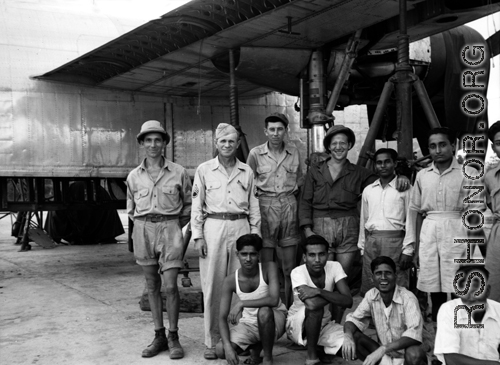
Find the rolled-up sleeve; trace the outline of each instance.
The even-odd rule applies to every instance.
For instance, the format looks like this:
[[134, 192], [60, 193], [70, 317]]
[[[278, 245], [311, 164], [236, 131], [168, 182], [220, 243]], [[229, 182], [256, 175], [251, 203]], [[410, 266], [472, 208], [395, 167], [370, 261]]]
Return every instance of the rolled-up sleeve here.
[[412, 191], [410, 203], [410, 209], [415, 211], [419, 213], [422, 213], [421, 206], [421, 194], [422, 190], [421, 185], [421, 177], [425, 170], [422, 170], [417, 173], [417, 175], [414, 186], [412, 189]]
[[205, 182], [200, 170], [199, 166], [195, 174], [192, 192], [191, 220], [192, 239], [195, 240], [195, 239], [204, 238], [203, 233], [203, 227], [205, 219], [204, 216], [203, 208], [205, 200]]
[[346, 322], [349, 321], [353, 323], [361, 332], [364, 332], [368, 327], [371, 317], [371, 309], [370, 304], [366, 296], [365, 297], [358, 306], [355, 311], [348, 314], [346, 318]]
[[404, 306], [405, 324], [407, 328], [401, 335], [403, 337], [408, 337], [420, 342], [422, 342], [422, 337], [423, 321], [418, 301], [415, 296], [410, 296]]

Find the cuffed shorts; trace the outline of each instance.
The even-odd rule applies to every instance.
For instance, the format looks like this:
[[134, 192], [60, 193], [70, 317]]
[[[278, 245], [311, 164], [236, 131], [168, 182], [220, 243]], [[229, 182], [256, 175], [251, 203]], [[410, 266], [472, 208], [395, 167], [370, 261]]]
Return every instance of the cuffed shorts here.
[[353, 216], [349, 216], [345, 217], [333, 218], [325, 217], [313, 218], [313, 232], [323, 237], [330, 243], [329, 252], [338, 254], [354, 252], [358, 250], [357, 246], [359, 233], [359, 217]]
[[263, 240], [263, 247], [268, 248], [285, 247], [297, 245], [301, 242], [301, 236], [299, 230], [297, 214], [297, 201], [294, 195], [289, 195], [278, 197], [259, 197], [259, 201], [261, 216], [261, 232]]
[[184, 267], [182, 262], [184, 250], [183, 238], [179, 220], [169, 220], [153, 223], [153, 222], [136, 219], [135, 218], [132, 239], [133, 237], [134, 254], [137, 264], [143, 266], [160, 265], [160, 273], [169, 269]]

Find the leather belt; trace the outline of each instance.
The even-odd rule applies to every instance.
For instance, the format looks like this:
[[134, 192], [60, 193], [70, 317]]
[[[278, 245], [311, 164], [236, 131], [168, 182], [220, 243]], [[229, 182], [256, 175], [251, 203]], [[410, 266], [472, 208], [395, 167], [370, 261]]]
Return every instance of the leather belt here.
[[145, 216], [135, 217], [135, 219], [143, 220], [149, 222], [155, 223], [165, 221], [171, 220], [175, 220], [179, 219], [179, 216], [175, 215], [157, 215], [151, 214]]
[[224, 220], [232, 220], [247, 219], [249, 215], [245, 214], [241, 214], [225, 213], [210, 213], [212, 214], [207, 214], [207, 218], [217, 219]]

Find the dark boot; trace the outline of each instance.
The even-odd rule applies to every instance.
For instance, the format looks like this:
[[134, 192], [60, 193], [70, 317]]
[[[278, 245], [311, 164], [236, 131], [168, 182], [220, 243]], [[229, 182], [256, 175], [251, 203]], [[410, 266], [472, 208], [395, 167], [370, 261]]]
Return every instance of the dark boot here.
[[153, 341], [147, 348], [143, 350], [142, 355], [142, 357], [151, 357], [156, 356], [159, 352], [168, 350], [168, 342], [166, 337], [165, 328], [162, 328], [158, 330], [155, 330], [155, 337]]
[[168, 339], [168, 344], [170, 351], [170, 359], [180, 359], [184, 357], [184, 352], [182, 347], [180, 344], [179, 340], [178, 331], [173, 331], [173, 332], [169, 330]]

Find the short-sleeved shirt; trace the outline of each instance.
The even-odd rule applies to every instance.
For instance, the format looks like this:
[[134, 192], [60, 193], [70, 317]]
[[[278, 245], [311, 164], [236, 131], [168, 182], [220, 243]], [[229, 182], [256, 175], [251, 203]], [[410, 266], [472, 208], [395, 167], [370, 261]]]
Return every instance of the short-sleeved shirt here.
[[[460, 305], [464, 305], [461, 299], [459, 298], [445, 303], [440, 307], [437, 318], [437, 331], [435, 341], [434, 353], [441, 362], [446, 365], [444, 354], [456, 353], [482, 360], [500, 361], [499, 349], [500, 343], [500, 303], [488, 299], [485, 313], [482, 322], [484, 328], [455, 328], [455, 308]], [[456, 313], [456, 324], [468, 324], [468, 312], [464, 309], [459, 309]], [[473, 318], [471, 318], [471, 324], [476, 324]]]
[[[291, 278], [293, 293], [293, 303], [288, 312], [288, 316], [290, 317], [301, 310], [306, 305], [299, 297], [297, 288], [303, 285], [315, 288], [317, 287], [312, 280], [307, 269], [306, 263], [292, 270], [291, 274]], [[347, 276], [339, 263], [335, 261], [327, 261], [324, 269], [325, 271], [325, 286], [322, 290], [333, 291], [336, 283]], [[323, 322], [330, 322], [331, 318], [328, 306], [325, 306]]]
[[[463, 212], [470, 208], [485, 210], [484, 203], [480, 203], [470, 204], [464, 203], [464, 199], [478, 190], [470, 189], [465, 189], [464, 186], [476, 186], [481, 184], [482, 179], [473, 180], [466, 177], [466, 174], [471, 177], [479, 177], [480, 173], [474, 168], [468, 165], [465, 168], [465, 175], [462, 170], [464, 165], [460, 165], [454, 157], [451, 164], [441, 175], [434, 162], [430, 166], [419, 171], [413, 188], [410, 208], [420, 213], [435, 211], [452, 211]], [[483, 201], [482, 192], [470, 199]]]
[[410, 218], [409, 210], [411, 194], [411, 189], [401, 192], [396, 189], [396, 176], [393, 180], [383, 187], [379, 179], [365, 188], [362, 194], [362, 203], [360, 221], [360, 230], [358, 243], [358, 247], [363, 253], [365, 242], [365, 229], [369, 231], [380, 230], [404, 230], [405, 234], [402, 253], [408, 255], [412, 255], [414, 251], [415, 233], [415, 220]]
[[300, 168], [300, 158], [298, 149], [295, 146], [285, 143], [282, 158], [278, 161], [270, 152], [268, 146], [268, 142], [253, 148], [250, 152], [246, 163], [252, 168], [255, 176], [258, 196], [275, 197], [283, 194], [288, 195], [298, 192], [298, 181], [302, 176], [302, 171]]
[[130, 172], [127, 178], [127, 213], [132, 220], [136, 217], [144, 216], [149, 214], [173, 216], [178, 215], [181, 224], [189, 223], [191, 211], [191, 181], [185, 169], [180, 165], [164, 159], [164, 165], [155, 181], [152, 180], [146, 168], [146, 158], [139, 166]]
[[[423, 321], [418, 301], [414, 294], [403, 287], [396, 285], [395, 291], [392, 300], [391, 308], [388, 319], [384, 311], [386, 307], [378, 289], [374, 288], [368, 291], [362, 301], [354, 312], [348, 314], [345, 320], [351, 322], [362, 332], [367, 329], [372, 319], [380, 342], [384, 345], [391, 343], [398, 340], [402, 337], [408, 337], [420, 342], [422, 342], [422, 333]], [[393, 358], [398, 358], [404, 361], [404, 350], [398, 350], [387, 354]]]
[[363, 189], [378, 178], [373, 172], [363, 167], [352, 164], [348, 160], [334, 182], [332, 178], [327, 163], [331, 157], [310, 167], [305, 179], [303, 190], [300, 200], [299, 209], [299, 226], [313, 225], [313, 218], [322, 218], [326, 217], [335, 218], [350, 216], [359, 216], [357, 205], [360, 200]]
[[219, 162], [218, 157], [201, 164], [196, 171], [194, 180], [192, 198], [193, 202], [192, 207], [191, 221], [192, 239], [204, 238], [203, 233], [203, 227], [205, 220], [206, 214], [219, 213], [244, 214], [248, 215], [248, 220], [250, 227], [250, 233], [261, 234], [260, 229], [261, 220], [259, 204], [256, 194], [253, 171], [249, 166], [237, 160], [230, 177], [227, 173], [225, 169]]

